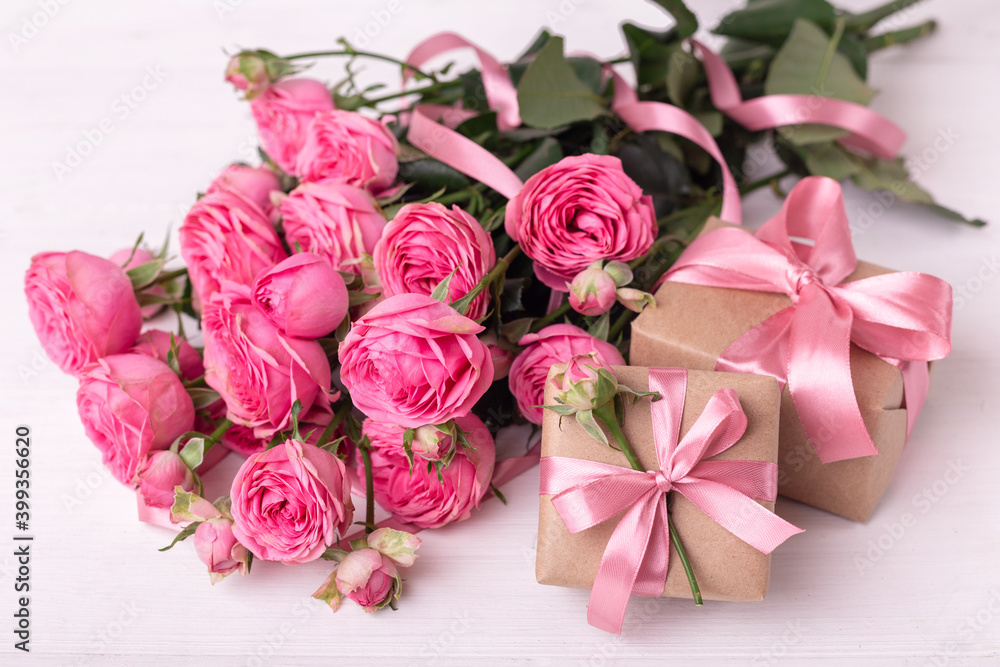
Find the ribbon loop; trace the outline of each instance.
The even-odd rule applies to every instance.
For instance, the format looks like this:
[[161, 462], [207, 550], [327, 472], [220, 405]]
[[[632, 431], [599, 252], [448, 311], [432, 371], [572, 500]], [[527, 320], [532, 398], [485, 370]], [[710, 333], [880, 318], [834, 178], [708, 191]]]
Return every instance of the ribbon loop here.
[[553, 496], [551, 501], [570, 533], [576, 533], [624, 513], [608, 542], [595, 579], [588, 609], [588, 621], [596, 627], [620, 634], [629, 595], [660, 597], [664, 592], [669, 564], [670, 542], [665, 494], [675, 489], [731, 533], [766, 554], [783, 541], [800, 530], [776, 516], [753, 499], [773, 500], [777, 492], [777, 465], [769, 461], [704, 461], [734, 445], [743, 435], [748, 424], [734, 389], [718, 390], [684, 437], [679, 437], [687, 386], [687, 370], [654, 368], [649, 370], [649, 389], [661, 395], [651, 406], [654, 440], [659, 469], [654, 471], [638, 471], [596, 462], [563, 457], [542, 457], [540, 494]]

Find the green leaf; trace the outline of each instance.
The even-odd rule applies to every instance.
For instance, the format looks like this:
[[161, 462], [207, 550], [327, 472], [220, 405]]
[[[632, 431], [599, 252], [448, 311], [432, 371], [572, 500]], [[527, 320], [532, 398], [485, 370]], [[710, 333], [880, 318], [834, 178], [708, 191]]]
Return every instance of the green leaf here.
[[596, 338], [607, 341], [610, 325], [610, 309], [601, 315], [589, 326], [588, 333]]
[[691, 54], [678, 47], [669, 61], [666, 80], [668, 97], [674, 105], [683, 108], [690, 92], [703, 78], [700, 62]]
[[567, 61], [580, 81], [596, 94], [600, 94], [604, 78], [604, 67], [602, 63], [592, 58], [586, 57], [569, 57]]
[[404, 182], [414, 182], [432, 190], [443, 188], [450, 190], [459, 190], [469, 186], [470, 182], [467, 177], [453, 168], [433, 159], [423, 159], [399, 164], [399, 179]]
[[698, 28], [698, 21], [696, 17], [682, 0], [650, 0], [661, 7], [673, 17], [676, 23], [674, 29], [680, 39], [685, 39], [695, 34]]
[[196, 411], [205, 409], [218, 401], [222, 396], [214, 390], [205, 388], [191, 388], [186, 391], [191, 397]]
[[518, 87], [518, 99], [522, 120], [527, 125], [538, 128], [549, 129], [577, 121], [592, 119], [606, 112], [601, 99], [579, 79], [563, 55], [563, 41], [561, 37], [552, 37], [541, 49], [522, 77]]
[[563, 152], [560, 143], [552, 137], [545, 137], [537, 146], [534, 151], [530, 154], [519, 164], [515, 170], [516, 175], [523, 181], [545, 168], [557, 162], [563, 158]]
[[139, 290], [151, 284], [160, 274], [166, 262], [166, 259], [155, 259], [139, 265], [127, 271], [127, 274], [132, 284], [134, 290]]
[[840, 181], [856, 174], [859, 170], [858, 166], [848, 153], [837, 144], [831, 143], [816, 144], [798, 147], [796, 149], [803, 161], [810, 174], [820, 176], [825, 176]]
[[[857, 74], [848, 59], [837, 51], [830, 52], [831, 45], [830, 40], [820, 27], [810, 21], [797, 20], [788, 39], [775, 56], [768, 73], [764, 89], [766, 95], [785, 94], [816, 95], [841, 99], [865, 105], [869, 102], [874, 92]], [[829, 141], [845, 136], [847, 132], [837, 128], [819, 125], [799, 125], [780, 129], [781, 135], [793, 143], [799, 145]]]
[[198, 526], [201, 522], [194, 522], [186, 527], [177, 534], [170, 544], [165, 547], [158, 549], [158, 551], [163, 552], [169, 550], [179, 542], [184, 540], [193, 535], [196, 531]]
[[636, 73], [637, 83], [641, 86], [649, 85], [663, 82], [668, 74], [670, 61], [673, 55], [679, 49], [679, 41], [667, 42], [670, 33], [659, 35], [639, 26], [629, 23], [623, 23], [621, 29], [629, 51], [629, 56]]
[[850, 33], [845, 33], [841, 38], [837, 46], [838, 52], [844, 55], [851, 64], [855, 71], [862, 80], [867, 80], [868, 60], [868, 52], [862, 40], [854, 34]]
[[576, 421], [589, 435], [600, 442], [605, 445], [609, 445], [607, 437], [596, 420], [592, 410], [581, 411], [576, 413]]
[[205, 449], [205, 438], [199, 437], [190, 439], [179, 452], [180, 457], [191, 470], [195, 470], [203, 462]]
[[323, 559], [333, 561], [339, 563], [348, 555], [348, 551], [334, 547], [330, 547], [319, 556]]
[[456, 266], [435, 288], [432, 292], [430, 297], [443, 303], [448, 303], [449, 297], [449, 291], [450, 283], [457, 271], [458, 267]]
[[713, 33], [777, 46], [784, 42], [797, 19], [807, 20], [826, 29], [830, 29], [835, 21], [835, 8], [825, 0], [761, 0], [748, 3], [747, 7], [727, 14], [713, 31]]

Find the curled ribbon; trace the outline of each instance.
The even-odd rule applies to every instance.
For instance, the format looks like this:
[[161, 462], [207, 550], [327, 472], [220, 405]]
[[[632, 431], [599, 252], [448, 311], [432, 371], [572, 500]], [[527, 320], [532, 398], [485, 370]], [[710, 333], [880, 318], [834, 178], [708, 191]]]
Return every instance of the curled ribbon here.
[[720, 356], [715, 370], [767, 374], [786, 382], [806, 434], [821, 461], [827, 462], [878, 454], [863, 421], [854, 391], [850, 365], [851, 343], [902, 368], [910, 429], [927, 390], [926, 362], [945, 357], [950, 351], [952, 298], [950, 285], [936, 277], [914, 272], [889, 273], [847, 283], [843, 282], [856, 268], [857, 262], [839, 183], [825, 177], [809, 177], [801, 180], [788, 196], [781, 211], [754, 234], [735, 228], [719, 229], [699, 237], [685, 251], [663, 279], [683, 283], [786, 294], [793, 303], [736, 339]]
[[748, 422], [734, 390], [728, 387], [715, 393], [685, 437], [679, 437], [687, 386], [687, 370], [652, 368], [648, 370], [650, 391], [660, 392], [661, 398], [651, 404], [654, 440], [659, 470], [641, 472], [608, 464], [565, 457], [542, 457], [540, 495], [552, 495], [552, 503], [570, 533], [582, 532], [625, 511], [605, 549], [591, 593], [588, 609], [589, 624], [620, 635], [628, 598], [633, 594], [645, 597], [659, 597], [664, 593], [670, 554], [666, 496], [671, 490], [681, 494], [732, 534], [762, 552], [767, 554], [792, 535], [802, 531], [753, 500], [774, 501], [777, 490], [777, 464], [762, 461], [706, 460], [730, 448], [743, 436]]

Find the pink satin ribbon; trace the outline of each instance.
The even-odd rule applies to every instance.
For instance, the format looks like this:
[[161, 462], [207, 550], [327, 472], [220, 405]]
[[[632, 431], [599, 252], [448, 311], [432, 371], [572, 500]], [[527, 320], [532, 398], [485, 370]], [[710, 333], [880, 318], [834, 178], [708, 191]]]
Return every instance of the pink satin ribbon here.
[[793, 303], [738, 338], [720, 356], [715, 370], [772, 375], [787, 385], [809, 440], [823, 463], [878, 454], [861, 416], [851, 376], [850, 343], [900, 366], [903, 371], [911, 427], [927, 390], [926, 362], [949, 354], [952, 301], [950, 285], [936, 277], [914, 272], [892, 273], [844, 283], [857, 264], [839, 183], [825, 177], [809, 177], [801, 180], [788, 196], [781, 211], [752, 235], [736, 227], [719, 229], [699, 237], [685, 251], [663, 279], [682, 283], [787, 294]]
[[840, 140], [841, 144], [864, 150], [886, 160], [895, 157], [905, 140], [905, 133], [887, 118], [864, 106], [843, 100], [815, 95], [768, 95], [743, 102], [736, 79], [724, 60], [698, 41], [691, 39], [691, 44], [702, 60], [713, 104], [722, 112], [750, 130], [764, 130], [783, 126], [812, 123], [822, 124], [847, 130], [852, 134]]
[[772, 513], [754, 500], [774, 501], [777, 491], [777, 464], [762, 461], [706, 460], [730, 448], [743, 436], [748, 422], [733, 388], [716, 391], [686, 436], [679, 438], [687, 385], [687, 371], [683, 369], [650, 368], [649, 389], [660, 393], [661, 399], [651, 403], [654, 443], [659, 469], [643, 472], [608, 464], [565, 457], [542, 457], [540, 494], [552, 496], [552, 503], [571, 534], [581, 532], [625, 512], [615, 529], [603, 555], [590, 596], [587, 622], [598, 628], [620, 635], [629, 596], [658, 597], [664, 594], [670, 554], [666, 496], [672, 490], [681, 494], [732, 534], [763, 553], [769, 553], [790, 536], [803, 531]]

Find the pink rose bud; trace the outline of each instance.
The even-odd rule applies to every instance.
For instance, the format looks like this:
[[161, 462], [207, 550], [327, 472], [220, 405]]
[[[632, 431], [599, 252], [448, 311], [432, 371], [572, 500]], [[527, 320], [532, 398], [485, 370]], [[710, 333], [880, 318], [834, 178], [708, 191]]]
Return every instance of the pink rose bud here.
[[194, 548], [197, 555], [208, 568], [213, 585], [233, 572], [238, 572], [242, 577], [247, 574], [248, 549], [237, 541], [233, 531], [233, 520], [221, 516], [208, 519], [199, 524], [193, 536]]
[[290, 248], [317, 254], [326, 259], [337, 270], [359, 274], [363, 273], [360, 264], [363, 257], [372, 253], [387, 223], [373, 198], [366, 190], [332, 180], [299, 184], [281, 203], [280, 208], [285, 236]]
[[587, 154], [565, 158], [533, 175], [520, 192], [506, 207], [505, 224], [507, 232], [535, 262], [535, 271], [540, 280], [553, 289], [565, 291], [567, 284], [578, 274], [596, 261], [608, 259], [626, 261], [638, 258], [648, 251], [656, 236], [657, 226], [651, 198], [642, 194], [641, 188], [625, 174], [619, 159], [611, 156]]
[[186, 491], [191, 492], [196, 489], [194, 475], [177, 453], [168, 449], [154, 452], [148, 456], [137, 472], [138, 491], [149, 507], [171, 507], [174, 500], [174, 488], [179, 485]]
[[265, 213], [254, 202], [240, 194], [219, 188], [198, 200], [187, 215], [179, 231], [180, 251], [186, 265], [194, 290], [202, 305], [217, 291], [222, 280], [249, 286], [259, 273], [287, 257], [276, 231]]
[[312, 253], [305, 252], [296, 254], [258, 275], [252, 287], [254, 305], [277, 327], [289, 336], [313, 339], [322, 337], [334, 331], [347, 314], [349, 307], [349, 298], [344, 279], [324, 258]]
[[618, 384], [615, 377], [601, 360], [595, 351], [586, 354], [574, 356], [570, 361], [561, 366], [559, 373], [553, 377], [553, 381], [558, 390], [555, 395], [557, 402], [580, 411], [592, 410], [605, 405], [613, 399], [618, 391]]
[[[454, 420], [463, 430], [472, 448], [458, 448], [451, 461], [441, 469], [441, 481], [434, 466], [429, 472], [427, 464], [411, 466], [403, 450], [403, 432], [394, 437], [384, 435], [372, 441], [371, 459], [375, 498], [379, 505], [390, 512], [397, 520], [424, 528], [437, 528], [452, 522], [467, 519], [488, 489], [495, 462], [495, 444], [489, 431], [477, 417], [471, 414]], [[365, 433], [375, 433], [366, 419]]]
[[249, 287], [226, 281], [205, 305], [202, 320], [204, 343], [205, 382], [220, 394], [227, 406], [227, 417], [235, 423], [254, 428], [256, 437], [269, 439], [275, 432], [290, 427], [292, 406], [298, 399], [304, 413], [314, 405], [327, 405], [331, 382], [329, 361], [319, 342], [289, 336], [280, 330], [254, 306]]
[[619, 302], [628, 309], [638, 313], [642, 311], [647, 305], [655, 305], [655, 298], [652, 294], [633, 288], [621, 288], [617, 290], [616, 295]]
[[476, 336], [484, 330], [482, 326], [428, 295], [402, 294], [387, 298], [355, 322], [339, 349], [341, 377], [357, 408], [373, 419], [415, 428], [427, 424], [439, 424], [467, 414], [492, 383], [494, 370], [489, 350]]
[[397, 593], [401, 583], [397, 569], [394, 563], [374, 549], [365, 548], [349, 552], [336, 570], [336, 585], [339, 592], [355, 602], [369, 613], [387, 604], [393, 595]]
[[408, 567], [413, 565], [418, 557], [416, 551], [422, 543], [421, 539], [409, 532], [384, 527], [377, 529], [367, 536], [367, 541], [369, 546], [391, 560], [399, 567]]
[[251, 111], [256, 123], [263, 150], [275, 163], [288, 173], [294, 173], [296, 159], [305, 139], [307, 127], [317, 113], [334, 109], [331, 93], [322, 82], [306, 78], [281, 79], [251, 101]]
[[225, 72], [225, 80], [230, 83], [238, 90], [243, 91], [245, 99], [253, 99], [266, 90], [271, 83], [265, 61], [257, 52], [241, 52], [230, 59]]
[[[403, 206], [385, 228], [372, 256], [386, 296], [406, 293], [431, 294], [441, 281], [450, 277], [446, 302], [450, 303], [463, 297], [491, 270], [497, 261], [491, 237], [477, 220], [457, 206], [449, 209], [438, 203], [416, 203]], [[490, 290], [486, 289], [473, 300], [466, 313], [471, 319], [478, 320], [485, 316], [489, 306]]]
[[25, 277], [25, 292], [31, 322], [47, 356], [66, 373], [79, 376], [84, 367], [108, 355], [124, 352], [135, 342], [142, 325], [142, 315], [129, 278], [120, 266], [111, 261], [82, 252], [74, 251], [67, 253], [44, 253], [34, 256]]
[[[440, 461], [448, 458], [457, 444], [448, 428], [444, 428], [434, 425], [426, 425], [413, 429], [410, 450], [414, 457], [418, 457], [427, 461]], [[406, 428], [395, 424], [380, 422], [370, 419], [366, 419], [363, 425], [363, 434], [367, 436], [374, 447], [396, 447], [402, 450], [404, 446]], [[461, 420], [469, 419], [464, 416]]]
[[81, 373], [77, 399], [78, 411], [87, 435], [102, 452], [104, 463], [120, 482], [131, 485], [141, 464], [151, 452], [168, 448], [174, 440], [193, 428], [195, 415], [192, 401], [178, 376], [164, 363], [141, 354], [122, 354], [105, 357]]
[[294, 173], [305, 181], [315, 181], [331, 178], [358, 187], [363, 187], [376, 195], [390, 187], [394, 183], [398, 170], [399, 145], [394, 136], [384, 124], [355, 112], [333, 109], [317, 114], [307, 129], [302, 147], [297, 156]]
[[543, 415], [544, 387], [550, 367], [555, 364], [567, 362], [575, 356], [596, 353], [596, 359], [608, 366], [625, 365], [625, 360], [614, 345], [599, 339], [572, 325], [566, 324], [557, 324], [546, 327], [537, 333], [529, 333], [520, 339], [520, 344], [527, 347], [513, 362], [508, 380], [511, 391], [517, 401], [520, 412], [532, 423], [541, 424]]
[[256, 557], [290, 564], [305, 563], [319, 558], [327, 548], [337, 543], [338, 534], [342, 537], [351, 525], [354, 509], [350, 493], [350, 484], [343, 462], [331, 453], [310, 444], [292, 439], [247, 459], [237, 473], [231, 488], [233, 532], [237, 540], [248, 548]]
[[273, 206], [271, 194], [275, 192], [281, 193], [280, 181], [274, 172], [264, 167], [255, 167], [239, 164], [232, 164], [224, 169], [208, 187], [205, 193], [212, 193], [218, 191], [226, 191], [240, 195], [256, 204], [269, 217]]
[[[143, 354], [163, 362], [167, 364], [171, 349], [171, 333], [161, 330], [151, 329], [141, 334], [129, 351], [134, 353]], [[180, 370], [180, 375], [183, 380], [193, 380], [205, 374], [201, 356], [183, 337], [173, 335], [173, 342], [177, 350], [177, 363]]]
[[[156, 258], [150, 251], [143, 248], [130, 248], [117, 251], [108, 258], [112, 262], [123, 268], [126, 272], [138, 266], [155, 260]], [[153, 304], [139, 308], [144, 319], [151, 319], [165, 307], [161, 304]], [[168, 296], [167, 291], [163, 285], [158, 285], [146, 290], [149, 294], [160, 296]]]
[[597, 262], [578, 274], [569, 285], [569, 303], [574, 310], [586, 316], [596, 316], [604, 313], [614, 305], [616, 297], [616, 285], [614, 279], [600, 267], [603, 262]]

